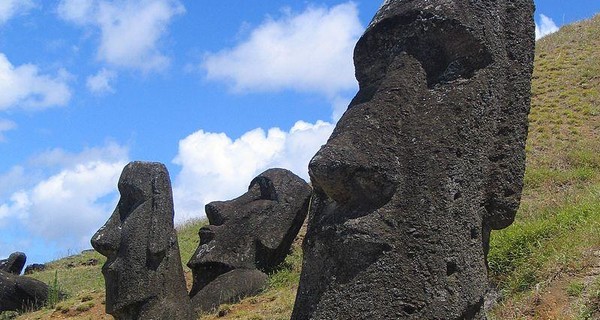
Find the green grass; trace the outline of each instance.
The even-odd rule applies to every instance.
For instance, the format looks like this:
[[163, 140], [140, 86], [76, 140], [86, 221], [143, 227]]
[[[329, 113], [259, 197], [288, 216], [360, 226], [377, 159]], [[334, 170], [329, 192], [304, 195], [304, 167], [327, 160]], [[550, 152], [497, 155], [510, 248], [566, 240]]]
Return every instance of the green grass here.
[[[107, 259], [96, 252], [90, 251], [67, 257], [47, 264], [46, 270], [32, 274], [30, 276], [43, 282], [49, 284], [50, 288], [54, 286], [54, 280], [56, 275], [57, 284], [63, 292], [69, 296], [75, 295], [80, 292], [86, 290], [104, 290], [104, 280], [101, 273], [101, 267]], [[92, 266], [84, 265], [89, 261], [93, 259], [98, 260], [97, 264]]]
[[[504, 301], [494, 314], [512, 314], [514, 319], [530, 317], [527, 312], [502, 312], [501, 308], [529, 310], [533, 307], [522, 304], [532, 303], [531, 297], [539, 295], [539, 288], [546, 286], [562, 276], [575, 277], [590, 265], [590, 252], [597, 251], [600, 246], [600, 99], [600, 15], [592, 19], [564, 27], [558, 32], [544, 38], [536, 43], [535, 67], [532, 84], [532, 101], [529, 134], [527, 145], [527, 164], [521, 208], [513, 225], [504, 230], [492, 232], [488, 259], [491, 279], [502, 292]], [[590, 288], [581, 282], [574, 282], [566, 288], [566, 295], [589, 295]], [[581, 315], [599, 316], [587, 307]], [[591, 303], [591, 309], [597, 308], [600, 304]], [[600, 298], [589, 300], [600, 302]]]
[[491, 276], [499, 287], [508, 295], [533, 289], [535, 285], [564, 271], [577, 269], [582, 259], [582, 253], [588, 249], [600, 245], [600, 198], [599, 194], [600, 186], [596, 186], [590, 193], [590, 198], [572, 203], [556, 209], [540, 213], [536, 218], [524, 220], [518, 220], [510, 227], [504, 230], [495, 232], [492, 238], [488, 258]]
[[576, 280], [576, 281], [571, 282], [567, 288], [567, 294], [570, 296], [575, 297], [579, 297], [582, 295], [585, 288], [585, 284], [581, 281], [580, 280]]
[[195, 220], [191, 220], [182, 225], [177, 228], [178, 238], [179, 245], [182, 263], [184, 265], [184, 269], [189, 271], [189, 269], [186, 265], [192, 256], [199, 244], [199, 239], [198, 232], [201, 227], [207, 225], [208, 221], [205, 219], [199, 219]]

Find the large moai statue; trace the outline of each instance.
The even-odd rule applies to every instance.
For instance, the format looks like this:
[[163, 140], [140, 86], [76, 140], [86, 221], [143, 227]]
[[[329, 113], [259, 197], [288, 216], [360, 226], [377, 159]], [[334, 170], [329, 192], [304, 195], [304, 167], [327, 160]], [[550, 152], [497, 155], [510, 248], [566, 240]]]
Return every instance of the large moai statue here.
[[206, 213], [210, 224], [199, 230], [200, 243], [196, 251], [188, 263], [193, 272], [194, 280], [190, 294], [194, 308], [198, 311], [209, 311], [224, 303], [233, 302], [242, 297], [255, 294], [266, 285], [267, 273], [273, 271], [285, 258], [307, 215], [309, 202], [312, 190], [306, 182], [288, 170], [282, 169], [269, 169], [253, 179], [246, 193], [232, 200], [212, 202], [206, 205]]
[[303, 269], [292, 319], [484, 319], [484, 296], [488, 286], [486, 262], [490, 231], [506, 227], [513, 221], [521, 196], [534, 47], [533, 0], [388, 0], [383, 4], [355, 48], [355, 67], [360, 89], [327, 142], [309, 163], [309, 170], [314, 191], [309, 214], [308, 230], [304, 243]]
[[174, 214], [171, 185], [168, 171], [162, 163], [131, 162], [123, 170], [118, 185], [121, 197], [114, 212], [105, 225], [98, 230], [91, 240], [92, 246], [100, 253], [108, 258], [102, 269], [106, 285], [106, 311], [118, 320], [149, 319], [155, 320], [172, 319], [190, 320], [195, 318], [187, 293], [176, 233], [173, 222]]

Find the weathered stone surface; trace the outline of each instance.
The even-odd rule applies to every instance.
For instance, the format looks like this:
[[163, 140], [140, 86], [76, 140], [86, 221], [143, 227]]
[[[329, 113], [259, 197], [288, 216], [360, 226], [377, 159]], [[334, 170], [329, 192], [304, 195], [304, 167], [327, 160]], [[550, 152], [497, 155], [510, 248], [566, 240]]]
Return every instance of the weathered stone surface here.
[[31, 264], [26, 267], [24, 273], [26, 275], [32, 274], [36, 272], [44, 271], [46, 269], [46, 265], [44, 264]]
[[25, 253], [19, 252], [14, 252], [6, 259], [0, 261], [0, 271], [3, 271], [17, 275], [19, 275], [22, 271], [27, 259]]
[[[230, 302], [247, 295], [255, 293], [265, 285], [267, 277], [265, 273], [270, 272], [280, 264], [288, 253], [292, 244], [306, 217], [311, 190], [310, 186], [302, 179], [285, 169], [269, 169], [251, 181], [248, 192], [233, 200], [212, 202], [206, 206], [206, 214], [211, 224], [199, 230], [200, 242], [199, 247], [188, 263], [194, 274], [194, 282], [190, 294], [194, 306], [197, 310], [206, 311], [216, 307], [221, 303]], [[248, 283], [244, 284], [244, 277], [248, 277]]]
[[108, 258], [102, 269], [106, 284], [106, 311], [117, 319], [195, 319], [189, 298], [187, 294], [176, 233], [173, 222], [174, 215], [171, 185], [168, 172], [165, 166], [159, 163], [133, 162], [124, 167], [118, 185], [121, 197], [115, 210], [107, 222], [93, 237], [91, 241], [93, 247], [100, 253]]
[[234, 269], [218, 276], [212, 281], [207, 284], [198, 293], [193, 296], [192, 301], [193, 306], [199, 310], [213, 310], [219, 307], [220, 304], [239, 300], [244, 297], [254, 295], [260, 292], [264, 287], [268, 278], [266, 274], [256, 269]]
[[48, 293], [48, 286], [42, 282], [28, 277], [16, 275], [0, 270], [0, 312], [5, 311], [18, 311], [35, 309], [44, 305], [47, 299]]
[[520, 200], [524, 165], [534, 44], [533, 0], [474, 1], [470, 0], [390, 0], [385, 2], [355, 48], [355, 63], [360, 89], [328, 141], [310, 162], [309, 170], [315, 194], [311, 203], [301, 279], [292, 319], [483, 319], [484, 296], [487, 288], [486, 256], [490, 231], [508, 226], [512, 222]]

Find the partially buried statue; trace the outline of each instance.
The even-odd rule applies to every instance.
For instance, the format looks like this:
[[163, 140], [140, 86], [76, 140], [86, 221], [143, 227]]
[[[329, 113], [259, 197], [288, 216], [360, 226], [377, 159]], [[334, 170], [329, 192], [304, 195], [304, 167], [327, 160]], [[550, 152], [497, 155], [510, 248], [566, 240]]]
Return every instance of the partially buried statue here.
[[533, 0], [388, 0], [383, 5], [355, 47], [355, 63], [360, 89], [328, 141], [310, 162], [309, 170], [314, 190], [304, 248], [303, 269], [292, 319], [484, 319], [484, 296], [488, 286], [486, 260], [491, 230], [507, 227], [513, 220], [521, 197], [534, 45]]
[[26, 261], [26, 255], [21, 252], [14, 252], [6, 259], [0, 260], [0, 312], [7, 311], [20, 311], [37, 309], [45, 305], [48, 297], [48, 286], [44, 283], [35, 279], [23, 276], [19, 276]]
[[7, 311], [18, 311], [35, 310], [42, 307], [46, 304], [49, 290], [46, 284], [38, 280], [24, 276], [20, 276], [0, 270], [0, 312]]
[[174, 212], [170, 179], [166, 167], [160, 163], [132, 162], [125, 167], [121, 175], [118, 185], [121, 197], [115, 210], [107, 222], [93, 237], [91, 241], [94, 248], [108, 258], [102, 269], [106, 284], [106, 311], [118, 320], [139, 319], [151, 319], [155, 320], [170, 319], [195, 319], [187, 293], [178, 244], [173, 222]]
[[210, 225], [200, 229], [200, 244], [188, 264], [194, 275], [194, 282], [190, 294], [194, 308], [198, 311], [208, 311], [217, 307], [222, 303], [232, 302], [244, 296], [255, 294], [265, 286], [268, 272], [274, 270], [285, 258], [307, 215], [311, 188], [306, 182], [288, 170], [280, 169], [269, 169], [252, 180], [246, 193], [234, 200], [213, 202], [206, 205], [206, 212]]
[[6, 259], [0, 260], [0, 271], [3, 271], [17, 275], [20, 275], [26, 262], [27, 257], [26, 257], [25, 253], [19, 252], [14, 252]]

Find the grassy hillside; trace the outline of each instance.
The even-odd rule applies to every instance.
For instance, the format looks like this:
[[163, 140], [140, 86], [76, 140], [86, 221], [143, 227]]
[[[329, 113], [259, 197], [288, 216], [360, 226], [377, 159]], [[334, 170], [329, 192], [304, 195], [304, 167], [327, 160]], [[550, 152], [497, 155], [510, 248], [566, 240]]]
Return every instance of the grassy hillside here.
[[[501, 297], [498, 304], [490, 313], [490, 319], [600, 319], [600, 15], [592, 19], [564, 27], [560, 31], [537, 42], [529, 136], [527, 147], [528, 157], [522, 206], [515, 222], [510, 228], [492, 233], [489, 259], [490, 276]], [[85, 319], [111, 319], [104, 314], [104, 285], [100, 271], [104, 258], [92, 251], [50, 263], [50, 269], [32, 276], [51, 284], [57, 279], [58, 286], [69, 295], [67, 299], [40, 311], [21, 315], [17, 319], [43, 319], [56, 318]], [[214, 314], [201, 315], [203, 319], [289, 319], [297, 286], [301, 264], [300, 237], [281, 269], [270, 276], [268, 286], [261, 295], [245, 299], [237, 304], [223, 306]], [[183, 263], [189, 260], [198, 243], [197, 232], [203, 221], [195, 221], [178, 230]], [[90, 259], [98, 259], [98, 264], [88, 266]], [[191, 278], [189, 270], [185, 268], [188, 282]]]
[[514, 224], [505, 230], [493, 233], [489, 258], [491, 278], [503, 295], [503, 302], [492, 312], [496, 319], [600, 319], [600, 237], [600, 15], [592, 19], [564, 27], [558, 32], [542, 39], [536, 43], [535, 67], [532, 86], [532, 103], [527, 151], [528, 156], [523, 199], [520, 211]]

